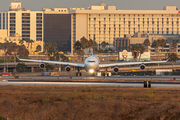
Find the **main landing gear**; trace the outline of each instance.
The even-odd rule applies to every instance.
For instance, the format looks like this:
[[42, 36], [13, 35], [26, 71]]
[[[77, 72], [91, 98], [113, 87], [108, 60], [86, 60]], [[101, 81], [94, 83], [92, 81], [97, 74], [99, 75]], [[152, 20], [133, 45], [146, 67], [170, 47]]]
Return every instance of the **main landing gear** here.
[[81, 76], [82, 75], [80, 71], [80, 68], [78, 68], [78, 72], [76, 72], [76, 76]]

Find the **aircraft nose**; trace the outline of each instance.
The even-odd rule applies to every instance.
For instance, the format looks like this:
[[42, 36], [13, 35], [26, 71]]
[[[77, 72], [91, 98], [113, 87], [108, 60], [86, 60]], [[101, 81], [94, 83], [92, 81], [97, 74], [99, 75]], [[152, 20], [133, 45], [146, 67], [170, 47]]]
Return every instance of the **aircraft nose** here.
[[88, 69], [93, 69], [94, 68], [94, 64], [88, 64], [86, 65]]

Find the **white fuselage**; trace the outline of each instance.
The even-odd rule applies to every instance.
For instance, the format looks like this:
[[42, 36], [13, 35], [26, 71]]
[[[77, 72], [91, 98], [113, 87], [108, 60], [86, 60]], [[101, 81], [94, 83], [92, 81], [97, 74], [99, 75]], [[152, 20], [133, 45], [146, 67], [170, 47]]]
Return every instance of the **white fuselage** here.
[[99, 70], [99, 58], [97, 56], [93, 55], [94, 56], [91, 56], [87, 58], [86, 59], [84, 63], [85, 67], [86, 72], [87, 71], [91, 71], [90, 70], [92, 71], [93, 69], [93, 73], [94, 72]]

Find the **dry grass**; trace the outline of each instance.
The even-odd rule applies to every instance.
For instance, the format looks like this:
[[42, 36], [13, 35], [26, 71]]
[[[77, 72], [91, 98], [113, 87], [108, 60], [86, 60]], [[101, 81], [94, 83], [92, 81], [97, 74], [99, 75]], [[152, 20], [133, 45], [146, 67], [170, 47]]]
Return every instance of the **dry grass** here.
[[101, 120], [120, 119], [124, 120], [131, 119], [164, 120], [169, 119], [180, 119], [180, 89], [156, 89], [132, 88], [110, 87], [70, 87], [48, 86], [0, 86], [0, 119], [5, 120], [8, 118], [10, 120], [61, 120], [83, 119], [91, 120]]

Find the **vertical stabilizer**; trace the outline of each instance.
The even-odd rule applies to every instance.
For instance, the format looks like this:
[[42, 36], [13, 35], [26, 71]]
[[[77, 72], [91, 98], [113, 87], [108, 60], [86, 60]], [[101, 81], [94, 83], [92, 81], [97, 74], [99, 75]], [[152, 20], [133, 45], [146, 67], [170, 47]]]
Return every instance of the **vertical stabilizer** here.
[[95, 35], [94, 33], [93, 40], [93, 51], [92, 55], [95, 55], [95, 51], [94, 53], [95, 47], [94, 49], [95, 43]]

